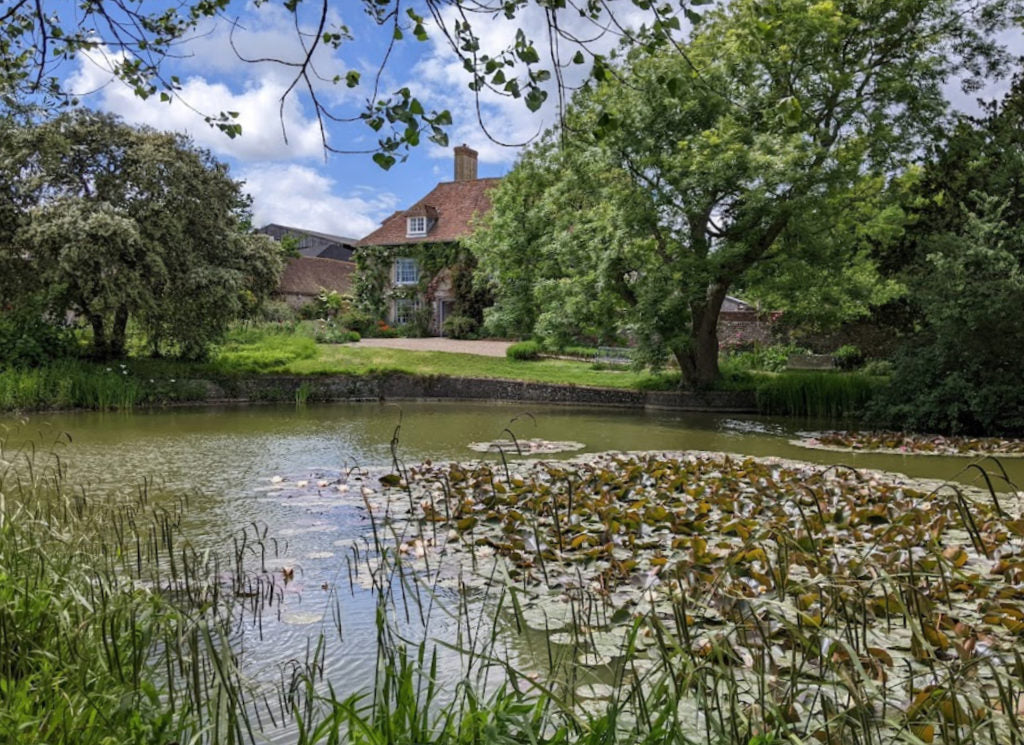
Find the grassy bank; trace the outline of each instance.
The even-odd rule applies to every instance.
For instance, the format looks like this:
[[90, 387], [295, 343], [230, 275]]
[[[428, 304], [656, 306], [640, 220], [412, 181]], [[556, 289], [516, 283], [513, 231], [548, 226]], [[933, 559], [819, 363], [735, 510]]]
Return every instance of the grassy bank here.
[[[679, 384], [679, 373], [610, 369], [580, 360], [558, 359], [521, 360], [442, 352], [427, 352], [316, 343], [310, 335], [292, 331], [274, 333], [261, 329], [237, 329], [206, 363], [188, 363], [140, 358], [115, 363], [101, 364], [71, 359], [42, 368], [0, 370], [0, 411], [72, 408], [129, 410], [137, 406], [155, 406], [207, 399], [207, 388], [203, 381], [214, 381], [233, 396], [240, 378], [269, 374], [307, 376], [349, 375], [360, 376], [394, 373], [428, 376], [453, 376], [615, 389], [675, 391]], [[746, 370], [738, 371], [726, 365], [719, 389], [757, 391], [761, 413], [840, 420], [858, 415], [883, 380], [855, 373], [770, 373]]]

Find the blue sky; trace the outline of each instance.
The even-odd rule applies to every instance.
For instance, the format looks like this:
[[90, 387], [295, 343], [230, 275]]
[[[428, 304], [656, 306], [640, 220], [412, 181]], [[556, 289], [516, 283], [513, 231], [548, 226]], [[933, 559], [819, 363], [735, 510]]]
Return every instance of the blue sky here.
[[[296, 59], [300, 53], [292, 15], [270, 2], [257, 9], [250, 3], [234, 3], [225, 18], [205, 24], [197, 35], [166, 68], [165, 75], [178, 75], [183, 89], [169, 105], [155, 97], [142, 101], [111, 75], [109, 48], [82, 54], [62, 70], [68, 90], [78, 95], [83, 105], [118, 114], [131, 123], [188, 132], [200, 144], [231, 165], [233, 176], [245, 180], [254, 200], [254, 220], [257, 225], [274, 222], [360, 238], [373, 230], [383, 218], [421, 197], [439, 181], [452, 179], [452, 146], [464, 143], [480, 151], [479, 176], [499, 176], [509, 171], [520, 148], [498, 145], [486, 136], [478, 123], [474, 97], [467, 86], [468, 78], [445, 41], [433, 33], [427, 42], [418, 42], [409, 34], [396, 47], [380, 81], [382, 94], [408, 85], [427, 110], [450, 109], [454, 118], [448, 149], [425, 141], [405, 161], [384, 172], [366, 155], [339, 155], [324, 152], [318, 123], [307, 95], [290, 95], [279, 117], [280, 97], [293, 78], [290, 69], [276, 63], [245, 63], [230, 47], [231, 21], [238, 21], [233, 40], [241, 56]], [[333, 3], [332, 7], [352, 8], [352, 17], [332, 16], [332, 22], [348, 24], [355, 39], [336, 50], [321, 48], [315, 60], [318, 70], [327, 78], [354, 68], [362, 72], [362, 83], [355, 89], [325, 83], [316, 90], [334, 114], [353, 116], [370, 94], [370, 87], [391, 34], [364, 14], [361, 2]], [[490, 97], [482, 101], [481, 115], [493, 135], [504, 142], [522, 143], [553, 122], [556, 112], [553, 104], [532, 115], [520, 100]], [[376, 135], [362, 123], [328, 124], [327, 139], [335, 148], [356, 150], [374, 147]], [[233, 140], [207, 125], [195, 110], [207, 114], [238, 110], [244, 134]], [[488, 19], [478, 26], [486, 48], [505, 46], [514, 36], [516, 25]], [[544, 30], [542, 14], [528, 14], [518, 20], [537, 32]], [[608, 48], [615, 42], [611, 37], [598, 46]]]
[[[293, 61], [300, 53], [293, 17], [278, 4], [235, 2], [223, 19], [207, 22], [164, 72], [179, 76], [183, 88], [170, 105], [154, 97], [142, 102], [109, 72], [109, 50], [102, 49], [78, 57], [61, 70], [68, 89], [79, 95], [83, 105], [119, 114], [128, 122], [187, 132], [231, 166], [233, 176], [245, 181], [252, 198], [255, 224], [274, 222], [358, 238], [372, 231], [383, 218], [417, 200], [439, 181], [452, 179], [452, 152], [426, 142], [410, 154], [408, 161], [383, 172], [367, 155], [331, 155], [322, 148], [320, 129], [306, 95], [291, 95], [279, 116], [280, 98], [293, 77], [289, 69], [281, 64], [244, 62], [232, 51], [229, 40], [233, 21], [237, 24], [233, 39], [242, 57], [271, 57]], [[477, 120], [476, 103], [461, 65], [439, 34], [433, 32], [427, 42], [417, 42], [409, 34], [396, 47], [381, 78], [382, 94], [408, 85], [428, 109], [450, 109], [455, 122], [450, 131], [450, 147], [464, 142], [480, 152], [480, 176], [500, 176], [510, 169], [520, 149], [497, 144], [486, 137]], [[354, 68], [362, 73], [362, 83], [355, 89], [323, 83], [316, 90], [334, 114], [347, 117], [359, 113], [391, 34], [364, 15], [361, 2], [332, 3], [331, 22], [348, 24], [355, 39], [334, 50], [322, 47], [315, 60], [318, 71], [327, 78]], [[552, 123], [556, 115], [553, 94], [539, 113], [531, 114], [520, 100], [491, 96], [481, 99], [481, 117], [493, 136], [507, 143], [523, 142]], [[485, 50], [507, 46], [520, 23], [533, 39], [544, 39], [544, 18], [533, 6], [514, 23], [487, 18], [475, 24]], [[327, 124], [327, 139], [335, 148], [357, 150], [374, 146], [375, 134], [361, 123]], [[207, 125], [201, 115], [238, 110], [244, 134], [233, 140]], [[639, 22], [643, 16], [632, 4], [624, 3], [615, 10], [624, 23]], [[950, 96], [960, 108], [972, 108], [972, 100], [950, 87]], [[591, 46], [600, 52], [609, 49], [616, 41], [610, 34]], [[994, 96], [1007, 88], [1005, 82], [992, 85], [985, 93]], [[572, 69], [577, 77], [586, 65]], [[352, 15], [341, 17], [338, 7]]]

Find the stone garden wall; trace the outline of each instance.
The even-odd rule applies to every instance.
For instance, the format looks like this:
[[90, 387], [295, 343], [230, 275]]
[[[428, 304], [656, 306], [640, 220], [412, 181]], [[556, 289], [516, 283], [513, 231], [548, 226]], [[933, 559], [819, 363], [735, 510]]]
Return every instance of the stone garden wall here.
[[453, 377], [432, 377], [395, 374], [366, 376], [264, 376], [219, 383], [206, 382], [208, 403], [235, 401], [344, 401], [432, 399], [447, 400], [488, 400], [514, 402], [537, 402], [576, 405], [596, 405], [637, 408], [748, 413], [757, 411], [754, 393], [745, 391], [721, 391], [695, 392], [610, 389], [516, 381]]

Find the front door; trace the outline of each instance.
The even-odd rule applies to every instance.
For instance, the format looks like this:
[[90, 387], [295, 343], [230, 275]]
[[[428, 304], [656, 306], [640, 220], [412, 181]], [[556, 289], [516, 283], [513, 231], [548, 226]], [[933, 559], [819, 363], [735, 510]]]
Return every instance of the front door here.
[[444, 335], [444, 323], [447, 318], [453, 314], [454, 310], [454, 300], [440, 300], [438, 303], [437, 321], [438, 325], [438, 334], [442, 336]]

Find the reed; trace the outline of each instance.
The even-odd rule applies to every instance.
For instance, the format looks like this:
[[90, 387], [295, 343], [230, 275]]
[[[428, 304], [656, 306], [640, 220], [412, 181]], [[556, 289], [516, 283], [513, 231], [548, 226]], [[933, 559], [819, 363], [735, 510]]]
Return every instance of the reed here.
[[0, 443], [0, 741], [14, 745], [44, 742], [107, 745], [114, 743], [239, 743], [254, 740], [249, 686], [240, 674], [229, 640], [241, 618], [262, 612], [262, 603], [254, 599], [244, 608], [239, 598], [267, 597], [271, 592], [257, 573], [223, 571], [222, 559], [194, 549], [181, 529], [188, 499], [153, 493], [148, 482], [129, 494], [91, 496], [69, 484], [62, 461], [32, 447], [12, 451]]
[[849, 419], [863, 415], [867, 405], [884, 384], [879, 378], [857, 373], [791, 371], [762, 379], [756, 389], [759, 412], [766, 414], [834, 420]]
[[63, 360], [46, 367], [0, 369], [0, 411], [81, 408], [100, 410], [130, 410], [137, 405], [157, 405], [176, 401], [201, 400], [205, 395], [205, 387], [188, 377], [202, 372], [204, 368], [178, 363], [133, 360], [128, 362], [104, 364], [75, 360]]

